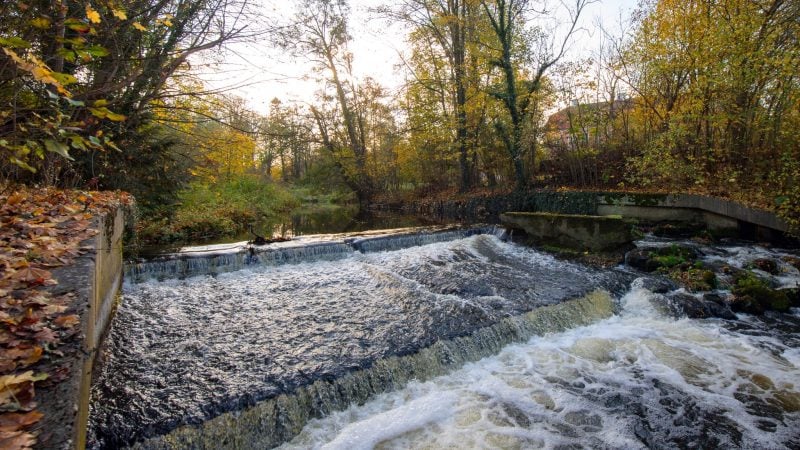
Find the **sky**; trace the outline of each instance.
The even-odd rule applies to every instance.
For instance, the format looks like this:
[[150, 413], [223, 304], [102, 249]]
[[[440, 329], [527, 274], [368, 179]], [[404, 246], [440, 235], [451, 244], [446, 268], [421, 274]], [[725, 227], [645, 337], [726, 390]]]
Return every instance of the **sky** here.
[[[276, 49], [266, 39], [260, 42], [235, 44], [228, 50], [216, 55], [208, 55], [195, 66], [208, 87], [244, 98], [249, 108], [263, 114], [268, 114], [270, 101], [275, 97], [285, 103], [298, 102], [312, 102], [319, 86], [313, 79], [313, 66], [303, 58], [292, 57]], [[354, 38], [349, 47], [354, 56], [354, 70], [357, 80], [370, 76], [391, 90], [398, 90], [403, 80], [399, 54], [404, 51], [407, 30], [396, 24], [390, 24], [370, 13], [369, 8], [395, 3], [390, 0], [349, 0], [352, 13], [349, 23], [349, 31]], [[638, 0], [599, 0], [587, 6], [582, 15], [579, 23], [582, 28], [575, 36], [567, 57], [573, 59], [589, 57], [597, 47], [601, 36], [596, 24], [601, 23], [613, 29], [620, 19], [629, 17]], [[279, 15], [291, 17], [295, 2], [278, 0], [256, 0], [268, 15]], [[559, 5], [556, 0], [551, 0], [550, 6], [554, 9]]]

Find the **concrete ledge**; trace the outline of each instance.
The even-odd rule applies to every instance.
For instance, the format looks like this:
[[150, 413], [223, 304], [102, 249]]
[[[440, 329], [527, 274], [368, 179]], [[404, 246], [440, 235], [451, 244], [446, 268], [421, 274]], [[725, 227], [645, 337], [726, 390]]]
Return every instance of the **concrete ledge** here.
[[66, 294], [74, 296], [69, 312], [80, 316], [79, 332], [70, 340], [57, 349], [64, 355], [54, 364], [64, 370], [64, 380], [38, 390], [39, 408], [44, 414], [41, 424], [41, 431], [36, 448], [47, 449], [85, 449], [92, 370], [97, 349], [111, 320], [122, 280], [122, 239], [124, 227], [124, 211], [119, 208], [110, 213], [95, 218], [94, 226], [100, 231], [95, 237], [82, 243], [85, 253], [68, 266], [55, 270], [53, 275], [60, 283], [52, 289], [56, 295]]

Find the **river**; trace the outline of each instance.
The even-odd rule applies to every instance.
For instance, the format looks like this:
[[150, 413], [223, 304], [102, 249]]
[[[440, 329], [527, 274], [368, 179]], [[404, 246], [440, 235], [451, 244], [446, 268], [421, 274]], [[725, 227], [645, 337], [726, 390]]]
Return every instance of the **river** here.
[[[475, 230], [397, 232], [357, 237], [313, 237], [258, 255], [226, 270], [219, 264], [182, 265], [193, 270], [175, 279], [176, 260], [168, 259], [139, 269], [140, 282], [126, 282], [122, 302], [111, 330], [93, 395], [90, 442], [93, 448], [114, 448], [146, 439], [144, 448], [167, 448], [164, 442], [182, 442], [188, 447], [226, 447], [282, 444], [287, 448], [800, 448], [800, 310], [757, 317], [740, 314], [736, 320], [679, 318], [656, 307], [664, 297], [647, 289], [653, 278], [622, 266], [605, 271], [562, 260], [506, 240], [502, 230], [484, 228]], [[783, 255], [770, 249], [740, 243], [705, 247], [704, 258], [744, 267], [755, 257]], [[205, 441], [188, 436], [208, 420], [224, 423], [234, 440], [255, 434], [242, 441]], [[789, 287], [800, 282], [800, 272], [784, 264], [774, 283]], [[577, 297], [590, 302], [542, 316], [530, 315], [568, 304]], [[262, 405], [271, 402], [273, 425], [265, 426]], [[262, 414], [254, 426], [240, 409]], [[604, 294], [614, 307], [601, 313]], [[257, 436], [253, 429], [263, 426], [269, 436]], [[434, 361], [423, 352], [435, 347]]]

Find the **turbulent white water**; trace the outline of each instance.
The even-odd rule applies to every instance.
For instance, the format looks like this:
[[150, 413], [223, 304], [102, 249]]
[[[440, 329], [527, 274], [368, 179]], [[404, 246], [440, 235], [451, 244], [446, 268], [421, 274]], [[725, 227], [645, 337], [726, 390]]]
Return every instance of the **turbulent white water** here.
[[[582, 448], [707, 448], [800, 449], [800, 311], [756, 317], [728, 314], [729, 320], [674, 319], [683, 313], [669, 308], [675, 286], [653, 274], [635, 281], [642, 274], [626, 266], [600, 271], [506, 242], [493, 228], [425, 233], [373, 234], [352, 238], [320, 238], [320, 242], [287, 243], [258, 251], [181, 255], [135, 265], [128, 273], [142, 283], [127, 283], [93, 392], [90, 448], [117, 448], [137, 442], [143, 448], [268, 448], [294, 438], [284, 448], [370, 449], [375, 448], [543, 448], [564, 450]], [[758, 274], [776, 288], [799, 286], [800, 272], [792, 264], [796, 255], [744, 244], [707, 246], [688, 241], [679, 243], [697, 250], [700, 261], [723, 278], [715, 295], [723, 303], [736, 270], [753, 269], [757, 258], [772, 259], [775, 274]], [[605, 293], [604, 313], [567, 303], [599, 289]], [[619, 314], [590, 326], [579, 326], [611, 315], [610, 294], [619, 299]], [[527, 318], [550, 305], [566, 306], [560, 313]], [[505, 345], [568, 326], [577, 328], [532, 339], [524, 344]], [[647, 247], [677, 243], [650, 238], [638, 243]]]
[[742, 448], [765, 449], [800, 448], [800, 341], [797, 314], [765, 319], [748, 318], [734, 323], [715, 320], [675, 320], [659, 316], [648, 300], [652, 293], [635, 285], [622, 299], [622, 314], [592, 325], [532, 339], [525, 344], [508, 346], [497, 356], [486, 358], [453, 373], [423, 383], [415, 382], [398, 391], [381, 395], [369, 402], [309, 423], [297, 437], [282, 448], [368, 449], [443, 448]]
[[[505, 243], [494, 235], [483, 234], [465, 237], [460, 233], [368, 238], [352, 244], [359, 248], [372, 246], [366, 253], [353, 249], [333, 260], [318, 259], [312, 254], [308, 262], [278, 265], [254, 264], [235, 272], [128, 284], [109, 335], [107, 356], [94, 386], [91, 427], [94, 447], [114, 448], [169, 432], [182, 425], [201, 423], [227, 412], [238, 411], [321, 380], [335, 380], [390, 357], [409, 355], [443, 340], [461, 337], [538, 308], [578, 298], [598, 289], [623, 293], [633, 278], [627, 272], [601, 271], [562, 261], [527, 248]], [[494, 339], [497, 349], [512, 341]], [[383, 392], [383, 388], [370, 384], [370, 389]]]

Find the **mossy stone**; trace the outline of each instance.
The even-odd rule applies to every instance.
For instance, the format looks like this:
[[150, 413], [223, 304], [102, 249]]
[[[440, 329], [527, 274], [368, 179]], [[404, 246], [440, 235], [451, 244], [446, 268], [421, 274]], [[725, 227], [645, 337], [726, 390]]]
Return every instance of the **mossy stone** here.
[[748, 272], [736, 280], [736, 284], [732, 291], [734, 295], [743, 302], [748, 299], [755, 302], [764, 310], [788, 311], [790, 304], [790, 299], [784, 291], [770, 288], [765, 281], [758, 278], [751, 273]]

